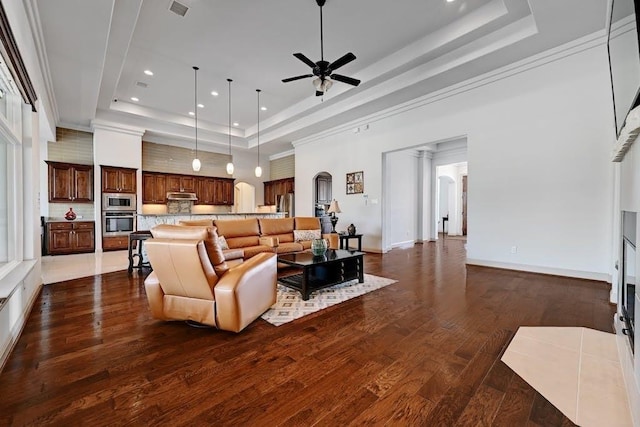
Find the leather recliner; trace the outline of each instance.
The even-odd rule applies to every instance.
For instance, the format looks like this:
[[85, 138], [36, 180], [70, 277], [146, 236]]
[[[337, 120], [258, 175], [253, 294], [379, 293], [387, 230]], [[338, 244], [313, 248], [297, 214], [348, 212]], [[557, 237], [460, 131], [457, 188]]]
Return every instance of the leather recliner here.
[[155, 226], [151, 231], [153, 238], [146, 241], [145, 245], [153, 271], [144, 282], [149, 304], [153, 317], [163, 320], [187, 320], [229, 331], [239, 332], [252, 322], [276, 302], [277, 256], [271, 253], [259, 254], [242, 263], [229, 268], [226, 263], [217, 239], [215, 227], [190, 227], [167, 225]]

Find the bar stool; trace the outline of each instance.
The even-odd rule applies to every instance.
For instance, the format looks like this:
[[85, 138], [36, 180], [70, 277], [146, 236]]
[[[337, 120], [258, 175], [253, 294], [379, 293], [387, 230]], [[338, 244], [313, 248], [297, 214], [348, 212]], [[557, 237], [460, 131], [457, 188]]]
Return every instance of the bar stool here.
[[[131, 274], [134, 268], [140, 269], [145, 268], [152, 268], [149, 262], [144, 260], [142, 251], [143, 241], [148, 239], [152, 237], [151, 231], [147, 230], [143, 230], [129, 233], [128, 246], [128, 261], [129, 259], [128, 273]], [[138, 253], [133, 253], [134, 242], [138, 242], [137, 245]], [[136, 266], [134, 264], [134, 257], [138, 258]]]

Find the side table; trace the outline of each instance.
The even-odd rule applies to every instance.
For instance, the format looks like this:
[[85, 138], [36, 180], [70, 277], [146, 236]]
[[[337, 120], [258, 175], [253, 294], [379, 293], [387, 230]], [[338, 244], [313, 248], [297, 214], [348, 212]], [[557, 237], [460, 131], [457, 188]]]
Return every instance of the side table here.
[[[152, 237], [151, 231], [147, 230], [142, 230], [129, 233], [128, 246], [128, 261], [129, 259], [128, 273], [131, 274], [134, 268], [141, 269], [146, 267], [148, 268], [152, 267], [148, 261], [144, 262], [142, 250], [143, 241], [148, 239]], [[137, 245], [137, 253], [133, 253], [134, 242], [138, 242]], [[134, 257], [138, 257], [137, 264], [134, 265]]]
[[362, 238], [363, 234], [355, 234], [351, 235], [347, 234], [339, 234], [340, 242], [340, 249], [350, 250], [349, 249], [349, 240], [352, 239], [357, 239], [358, 248], [357, 249], [360, 253], [362, 250]]

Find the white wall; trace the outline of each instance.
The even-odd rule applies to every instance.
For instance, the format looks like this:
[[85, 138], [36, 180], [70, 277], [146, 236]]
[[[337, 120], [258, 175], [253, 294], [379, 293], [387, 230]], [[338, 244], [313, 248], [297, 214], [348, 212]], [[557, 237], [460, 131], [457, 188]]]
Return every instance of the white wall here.
[[[388, 225], [385, 229], [385, 251], [391, 248], [396, 247], [411, 245], [417, 240], [421, 240], [418, 231], [419, 195], [418, 191], [419, 181], [419, 154], [414, 150], [404, 150], [385, 154], [383, 158], [385, 178], [385, 193], [389, 195], [384, 200], [385, 217]], [[362, 232], [358, 224], [354, 222], [359, 231]]]
[[[640, 144], [637, 140], [626, 154], [619, 168], [619, 210], [613, 214], [620, 216], [622, 211], [640, 212]], [[627, 336], [622, 334], [622, 324], [616, 320], [619, 350], [629, 396], [638, 396], [640, 389], [640, 340], [637, 332], [635, 338], [635, 354], [633, 354]], [[636, 324], [640, 316], [640, 287], [636, 285], [635, 300], [635, 313]], [[640, 401], [630, 400], [630, 406], [635, 420], [640, 420]], [[636, 247], [635, 269], [636, 284], [640, 283], [637, 279], [640, 279], [640, 248]], [[618, 303], [618, 315], [622, 315], [621, 302], [623, 294], [618, 288], [613, 302]], [[617, 245], [621, 246], [620, 226], [613, 228]], [[636, 243], [640, 241], [640, 227], [636, 228]], [[613, 283], [617, 287], [621, 285], [618, 281], [622, 281], [621, 277], [616, 276], [617, 280]], [[621, 258], [621, 251], [617, 251], [616, 256]], [[632, 359], [625, 364], [625, 358]], [[622, 260], [620, 259], [620, 268], [622, 268]]]
[[[142, 161], [142, 130], [122, 127], [116, 127], [103, 123], [94, 123], [93, 143], [94, 165], [94, 186], [95, 208], [95, 235], [96, 251], [102, 251], [102, 231], [101, 196], [102, 192], [101, 181], [101, 166], [110, 166], [132, 168], [137, 169], [137, 200], [142, 200], [142, 173], [141, 169]], [[141, 212], [142, 203], [138, 203], [138, 212]]]
[[[601, 45], [586, 50], [568, 49], [565, 56], [555, 61], [546, 60], [517, 74], [458, 93], [440, 100], [431, 99], [418, 107], [372, 121], [367, 131], [356, 134], [347, 129], [294, 143], [296, 155], [297, 207], [299, 214], [309, 213], [312, 177], [322, 169], [334, 175], [334, 192], [342, 207], [341, 221], [359, 223], [358, 230], [365, 234], [365, 247], [382, 248], [382, 218], [380, 205], [370, 204], [366, 206], [360, 197], [344, 195], [344, 173], [363, 169], [365, 177], [365, 190], [370, 199], [390, 196], [382, 193], [382, 153], [465, 135], [467, 139], [469, 177], [467, 254], [470, 262], [561, 274], [608, 279], [611, 254], [611, 235], [612, 169], [609, 157], [612, 141], [611, 99], [605, 46]], [[517, 254], [509, 253], [512, 246], [518, 246]]]

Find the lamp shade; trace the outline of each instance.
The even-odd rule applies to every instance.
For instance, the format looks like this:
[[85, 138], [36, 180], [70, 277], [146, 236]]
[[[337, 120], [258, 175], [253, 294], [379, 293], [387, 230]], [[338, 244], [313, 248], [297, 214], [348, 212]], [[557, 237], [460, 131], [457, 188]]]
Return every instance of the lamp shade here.
[[232, 175], [234, 172], [234, 166], [232, 162], [228, 162], [226, 166], [226, 172], [230, 175]]
[[196, 172], [200, 171], [201, 167], [201, 161], [197, 158], [195, 158], [192, 162], [192, 168], [194, 172]]
[[258, 165], [255, 169], [255, 176], [257, 177], [261, 177], [262, 175], [262, 168], [259, 166]]
[[338, 203], [335, 199], [331, 201], [329, 208], [327, 211], [329, 213], [341, 213], [341, 211]]

